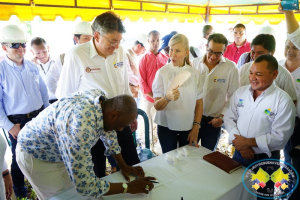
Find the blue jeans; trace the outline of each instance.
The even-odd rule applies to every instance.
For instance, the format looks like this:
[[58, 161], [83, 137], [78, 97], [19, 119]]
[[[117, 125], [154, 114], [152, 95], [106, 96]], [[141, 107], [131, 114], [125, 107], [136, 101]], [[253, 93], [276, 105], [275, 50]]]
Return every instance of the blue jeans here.
[[177, 149], [178, 142], [180, 147], [187, 145], [189, 143], [187, 140], [190, 130], [186, 131], [175, 131], [163, 126], [158, 125], [157, 128], [157, 132], [160, 143], [162, 148], [162, 152], [164, 153]]
[[[27, 188], [25, 187], [24, 176], [18, 165], [16, 161], [16, 155], [15, 151], [17, 143], [17, 140], [13, 138], [11, 134], [9, 134], [9, 137], [11, 141], [12, 159], [11, 169], [11, 173], [13, 184], [14, 194], [15, 192], [16, 197], [21, 197], [19, 198], [26, 197], [27, 195]], [[20, 128], [22, 129], [27, 122], [31, 121], [31, 118], [14, 118], [8, 117], [11, 122], [15, 124], [20, 123]]]
[[220, 136], [221, 131], [221, 127], [216, 128], [214, 127], [210, 124], [207, 123], [211, 120], [208, 120], [202, 119], [201, 122], [201, 127], [199, 130], [198, 139], [198, 143], [201, 138], [201, 146], [202, 146], [213, 151], [216, 149]]

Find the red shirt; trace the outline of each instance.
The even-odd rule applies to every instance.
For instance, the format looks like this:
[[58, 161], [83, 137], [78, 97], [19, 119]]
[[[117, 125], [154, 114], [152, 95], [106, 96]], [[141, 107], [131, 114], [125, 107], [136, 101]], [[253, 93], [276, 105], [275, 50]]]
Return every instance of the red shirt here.
[[238, 48], [237, 49], [236, 44], [235, 42], [227, 46], [227, 47], [223, 56], [232, 61], [236, 63], [237, 64], [240, 57], [243, 53], [251, 51], [250, 43], [246, 41], [243, 45]]
[[153, 103], [155, 101], [145, 94], [152, 92], [152, 84], [155, 77], [157, 71], [162, 67], [167, 64], [168, 58], [164, 54], [160, 53], [159, 52], [156, 56], [151, 52], [149, 50], [141, 60], [139, 66], [140, 77], [139, 81], [140, 83], [140, 87], [144, 97], [149, 101]]

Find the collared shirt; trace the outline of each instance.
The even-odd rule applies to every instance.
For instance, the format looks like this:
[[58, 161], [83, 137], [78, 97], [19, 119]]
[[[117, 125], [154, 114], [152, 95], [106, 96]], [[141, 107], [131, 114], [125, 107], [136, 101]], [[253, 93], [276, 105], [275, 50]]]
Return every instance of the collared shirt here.
[[244, 44], [242, 46], [238, 47], [237, 47], [235, 42], [227, 46], [226, 50], [223, 56], [236, 63], [238, 63], [238, 61], [240, 57], [243, 53], [251, 51], [250, 43], [246, 40]]
[[169, 90], [169, 86], [174, 78], [180, 73], [184, 71], [188, 71], [191, 73], [191, 77], [178, 88], [180, 95], [179, 99], [176, 101], [169, 102], [167, 106], [161, 111], [157, 111], [156, 113], [154, 122], [159, 125], [166, 127], [172, 130], [180, 131], [184, 131], [191, 130], [193, 125], [195, 113], [196, 101], [203, 97], [202, 89], [203, 91], [203, 81], [205, 77], [203, 78], [198, 70], [188, 65], [181, 67], [176, 67], [169, 63], [157, 71], [152, 87], [153, 91], [153, 98], [164, 97]]
[[51, 68], [55, 65], [55, 61], [50, 59], [52, 58], [50, 56], [48, 62], [44, 64], [38, 61], [38, 66], [37, 64], [39, 71], [39, 73], [46, 85], [47, 86], [49, 99], [50, 100], [56, 99], [55, 94], [50, 91], [47, 84], [46, 77], [50, 74], [48, 73]]
[[45, 109], [49, 104], [49, 100], [47, 88], [40, 75], [37, 66], [33, 63], [27, 60], [23, 59], [23, 65], [21, 69], [18, 68], [17, 65], [6, 56], [4, 60], [0, 62], [0, 102], [1, 100], [0, 109], [0, 127], [4, 128], [4, 129], [8, 131], [15, 125], [6, 117], [10, 115], [22, 114], [26, 114], [39, 109], [43, 104]]
[[300, 49], [300, 25], [297, 30], [290, 34], [287, 34], [287, 38], [289, 41], [290, 39], [292, 43], [299, 49]]
[[128, 73], [128, 64], [125, 60], [125, 55], [121, 46], [113, 52], [113, 54], [108, 56], [105, 58], [99, 56], [92, 40], [91, 41], [80, 45], [76, 46], [72, 49], [65, 55], [65, 59], [63, 67], [56, 91], [56, 97], [59, 99], [68, 94], [79, 91], [83, 91], [93, 89], [99, 89], [105, 93], [108, 98], [123, 94], [127, 94], [132, 95], [129, 88]]
[[140, 85], [144, 98], [145, 98], [150, 102], [154, 103], [154, 100], [150, 98], [147, 94], [151, 92], [152, 92], [152, 86], [157, 70], [167, 64], [168, 59], [169, 58], [160, 52], [155, 56], [152, 52], [148, 51], [141, 60], [139, 65], [140, 77], [139, 82], [140, 80]]
[[132, 85], [138, 86], [139, 84], [138, 75], [139, 77], [139, 64], [137, 55], [132, 48], [130, 48], [125, 52], [126, 58], [127, 60], [128, 58], [128, 62], [130, 66], [129, 68], [128, 66], [129, 83], [134, 84]]
[[[237, 64], [237, 68], [240, 69], [243, 65], [249, 62], [252, 62], [253, 61], [250, 56], [251, 53], [249, 52], [245, 52], [247, 53], [243, 53], [240, 57]], [[247, 62], [246, 61], [247, 57], [248, 59], [250, 57], [249, 61]]]
[[274, 84], [273, 84], [268, 88], [254, 101], [253, 92], [250, 85], [244, 86], [238, 89], [233, 96], [230, 102], [230, 106], [224, 117], [224, 121], [226, 129], [229, 133], [229, 144], [235, 139], [234, 134], [249, 138], [255, 138], [258, 147], [252, 147], [255, 153], [256, 154], [265, 153], [270, 157], [272, 151], [283, 149], [293, 132], [295, 120], [295, 106], [292, 100], [287, 93], [283, 91]]
[[65, 166], [74, 185], [79, 193], [89, 196], [96, 197], [100, 197], [109, 191], [109, 182], [96, 177], [93, 168], [92, 156], [90, 152], [92, 147], [101, 139], [106, 149], [105, 154], [107, 156], [113, 154], [119, 154], [121, 150], [118, 144], [116, 131], [105, 132], [103, 128], [103, 120], [102, 109], [99, 101], [99, 97], [105, 94], [99, 90], [91, 90], [89, 91], [79, 92], [68, 95], [64, 98], [60, 99], [55, 105], [51, 105], [25, 126], [20, 132], [18, 136], [18, 143], [23, 150], [30, 154], [35, 158], [43, 161], [54, 162], [64, 162]]
[[[298, 68], [291, 72], [291, 74], [293, 78], [295, 84], [297, 97], [299, 97], [300, 93], [300, 65]], [[280, 61], [279, 60], [278, 64], [286, 68], [286, 59], [284, 59]]]
[[238, 79], [238, 71], [234, 62], [231, 61], [226, 58], [222, 57], [219, 63], [210, 71], [204, 62], [206, 57], [206, 55], [202, 58], [197, 58], [193, 60], [193, 67], [200, 71], [201, 75], [205, 78], [203, 92], [203, 115], [213, 117], [219, 117], [220, 115], [225, 113], [229, 105], [230, 98], [238, 87], [239, 84]]
[[47, 74], [45, 82], [49, 91], [55, 95], [56, 89], [57, 89], [57, 85], [62, 69], [63, 65], [62, 67], [61, 57], [59, 55], [54, 61], [54, 63], [52, 67], [49, 70]]
[[[289, 71], [285, 68], [280, 65], [278, 65], [278, 74], [275, 80], [275, 84], [280, 88], [289, 94], [290, 96], [293, 100], [297, 100], [296, 90], [294, 82], [292, 77]], [[253, 61], [243, 65], [239, 70], [240, 86], [250, 85], [249, 78], [249, 72], [253, 63]]]

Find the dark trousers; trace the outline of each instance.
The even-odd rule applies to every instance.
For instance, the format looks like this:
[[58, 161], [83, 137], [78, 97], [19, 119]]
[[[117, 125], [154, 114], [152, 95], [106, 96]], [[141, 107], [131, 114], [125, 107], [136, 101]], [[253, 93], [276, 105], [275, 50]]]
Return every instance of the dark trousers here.
[[[137, 153], [133, 138], [132, 133], [129, 126], [128, 126], [123, 129], [123, 131], [117, 131], [118, 142], [120, 147], [121, 147], [121, 154], [126, 164], [130, 166], [140, 163]], [[94, 164], [94, 171], [96, 175], [96, 176], [100, 178], [105, 176], [106, 162], [106, 156], [104, 156], [105, 147], [102, 141], [102, 140], [99, 139], [97, 143], [95, 145], [91, 150], [92, 158], [92, 160]]]
[[48, 101], [50, 102], [48, 103], [52, 104], [56, 102], [57, 100], [58, 99], [53, 99]]
[[[13, 182], [13, 187], [16, 197], [26, 197], [27, 195], [27, 188], [25, 188], [24, 176], [18, 165], [16, 161], [16, 153], [15, 151], [17, 143], [17, 140], [12, 137], [10, 133], [9, 136], [9, 137], [11, 141], [12, 156], [11, 173], [12, 178]], [[8, 118], [11, 122], [15, 124], [20, 123], [20, 128], [22, 129], [26, 123], [30, 121], [33, 118], [28, 118], [26, 117], [22, 118], [18, 118], [8, 117]]]
[[162, 148], [162, 152], [164, 153], [177, 149], [178, 144], [179, 144], [179, 148], [188, 144], [187, 138], [190, 131], [175, 131], [163, 126], [158, 125], [157, 128], [157, 132], [160, 143]]
[[201, 146], [202, 146], [213, 151], [214, 151], [218, 143], [220, 136], [221, 131], [221, 127], [216, 128], [214, 127], [210, 124], [207, 124], [214, 118], [210, 117], [206, 117], [204, 115], [201, 121], [201, 128], [199, 129], [198, 138], [198, 143], [201, 138]]

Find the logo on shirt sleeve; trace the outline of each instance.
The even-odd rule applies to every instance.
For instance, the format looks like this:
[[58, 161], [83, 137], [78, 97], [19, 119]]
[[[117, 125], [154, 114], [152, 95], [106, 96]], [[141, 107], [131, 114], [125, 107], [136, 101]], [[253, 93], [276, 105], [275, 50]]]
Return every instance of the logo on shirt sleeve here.
[[114, 68], [119, 68], [123, 67], [123, 62], [116, 62], [118, 63], [114, 62], [113, 64]]
[[237, 107], [244, 107], [243, 103], [243, 99], [239, 99], [239, 101], [237, 105]]
[[296, 81], [299, 83], [300, 83], [300, 79], [299, 77]]
[[218, 77], [216, 77], [214, 78], [214, 82], [216, 82], [225, 83], [226, 81], [226, 79], [218, 79]]

